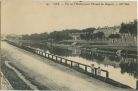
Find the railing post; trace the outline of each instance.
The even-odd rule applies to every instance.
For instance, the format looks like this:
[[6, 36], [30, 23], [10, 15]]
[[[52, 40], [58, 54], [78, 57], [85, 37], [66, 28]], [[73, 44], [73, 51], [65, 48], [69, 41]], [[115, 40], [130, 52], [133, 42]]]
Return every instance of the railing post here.
[[79, 70], [79, 65], [80, 65], [78, 62], [78, 68]]
[[60, 58], [60, 62], [62, 63], [62, 58]]
[[95, 68], [95, 76], [97, 76], [97, 68]]
[[91, 75], [93, 75], [95, 70], [94, 69], [94, 64], [91, 64]]
[[110, 72], [106, 71], [106, 78], [109, 78], [109, 73]]
[[85, 65], [85, 72], [87, 72], [87, 65]]
[[71, 68], [72, 66], [72, 60], [71, 62]]
[[56, 62], [57, 60], [57, 55], [56, 57]]
[[48, 53], [48, 57], [49, 59], [49, 55]]
[[136, 90], [138, 90], [138, 79], [136, 82]]
[[53, 54], [52, 56], [52, 60], [55, 60], [53, 58]]

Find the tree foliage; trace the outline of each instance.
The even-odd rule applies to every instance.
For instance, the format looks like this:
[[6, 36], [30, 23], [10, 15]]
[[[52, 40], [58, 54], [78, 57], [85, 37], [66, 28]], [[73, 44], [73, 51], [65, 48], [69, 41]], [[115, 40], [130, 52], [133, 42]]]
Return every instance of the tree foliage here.
[[59, 32], [61, 31], [53, 31], [55, 32], [51, 32], [48, 36], [48, 39], [52, 39], [56, 41], [59, 41], [71, 39], [71, 36], [69, 35], [70, 34], [65, 31]]
[[40, 33], [42, 34], [35, 33], [30, 35], [26, 34], [27, 35], [22, 35], [22, 39], [25, 40], [44, 40], [48, 38], [48, 34], [46, 32], [44, 33]]
[[98, 32], [96, 33], [91, 33], [81, 34], [80, 37], [81, 39], [88, 40], [97, 39], [101, 39], [105, 38], [105, 36], [103, 32]]
[[111, 34], [111, 36], [110, 34], [108, 38], [114, 39], [115, 38], [121, 38], [120, 34]]
[[22, 35], [22, 39], [25, 40], [47, 40], [52, 39], [54, 41], [59, 41], [72, 39], [72, 37], [70, 35], [73, 33], [80, 33], [80, 32], [84, 33], [84, 32], [88, 34], [84, 36], [92, 36], [89, 34], [92, 34], [94, 32], [95, 28], [87, 28], [85, 29], [80, 30], [78, 29], [69, 29], [71, 30], [68, 29], [60, 31], [56, 31], [49, 33], [49, 34], [45, 32], [46, 33], [41, 33], [39, 34], [37, 33], [29, 35], [25, 34], [27, 35]]
[[123, 23], [122, 22], [121, 27], [119, 32], [122, 33], [128, 33], [132, 35], [137, 36], [137, 20], [132, 21], [134, 22], [127, 23]]

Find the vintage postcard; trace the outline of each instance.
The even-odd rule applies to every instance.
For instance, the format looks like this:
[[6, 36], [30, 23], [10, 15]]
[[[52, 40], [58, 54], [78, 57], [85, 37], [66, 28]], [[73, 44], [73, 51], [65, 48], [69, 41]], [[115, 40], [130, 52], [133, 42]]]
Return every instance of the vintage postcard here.
[[58, 91], [62, 90], [77, 91], [134, 91], [138, 90], [138, 63], [137, 56], [138, 58], [137, 49], [137, 1], [94, 1], [71, 1], [69, 0], [65, 1], [35, 0], [0, 0], [0, 7], [1, 23], [1, 37], [0, 35], [1, 40], [0, 44], [1, 48], [0, 53], [1, 53], [0, 62], [0, 90], [53, 90]]

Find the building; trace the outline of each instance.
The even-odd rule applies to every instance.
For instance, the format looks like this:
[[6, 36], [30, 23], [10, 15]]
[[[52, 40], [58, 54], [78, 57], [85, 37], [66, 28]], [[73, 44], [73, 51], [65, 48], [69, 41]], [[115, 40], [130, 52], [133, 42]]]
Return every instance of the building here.
[[71, 33], [70, 35], [73, 39], [74, 40], [80, 40], [80, 35], [83, 33]]
[[118, 26], [108, 27], [107, 26], [102, 28], [98, 28], [93, 32], [95, 33], [99, 32], [103, 32], [105, 35], [105, 37], [107, 37], [112, 34], [119, 34], [120, 28], [122, 27]]
[[[105, 36], [106, 37], [107, 37], [111, 34], [119, 34], [120, 28], [120, 26], [115, 26], [113, 27], [108, 27], [98, 28], [95, 30], [93, 30], [95, 31], [91, 33], [93, 34], [99, 32], [103, 32]], [[73, 39], [74, 40], [80, 40], [81, 39], [80, 36], [81, 35], [85, 34], [83, 35], [85, 35], [89, 33], [90, 34], [89, 32], [76, 32], [78, 33], [73, 33], [70, 35]]]

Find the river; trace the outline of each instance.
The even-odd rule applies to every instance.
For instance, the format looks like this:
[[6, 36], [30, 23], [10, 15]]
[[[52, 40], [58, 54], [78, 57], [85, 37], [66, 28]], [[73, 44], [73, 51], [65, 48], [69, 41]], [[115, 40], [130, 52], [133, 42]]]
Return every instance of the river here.
[[95, 67], [99, 67], [103, 69], [108, 71], [109, 73], [109, 77], [114, 80], [129, 86], [135, 89], [136, 88], [137, 74], [137, 57], [120, 56], [114, 55], [104, 54], [98, 53], [91, 51], [81, 50], [74, 48], [66, 48], [51, 46], [42, 45], [38, 44], [34, 44], [36, 45], [28, 45], [30, 46], [41, 49], [49, 53], [51, 53], [57, 55], [58, 55], [67, 59], [79, 62], [85, 64], [89, 65], [94, 64]]

